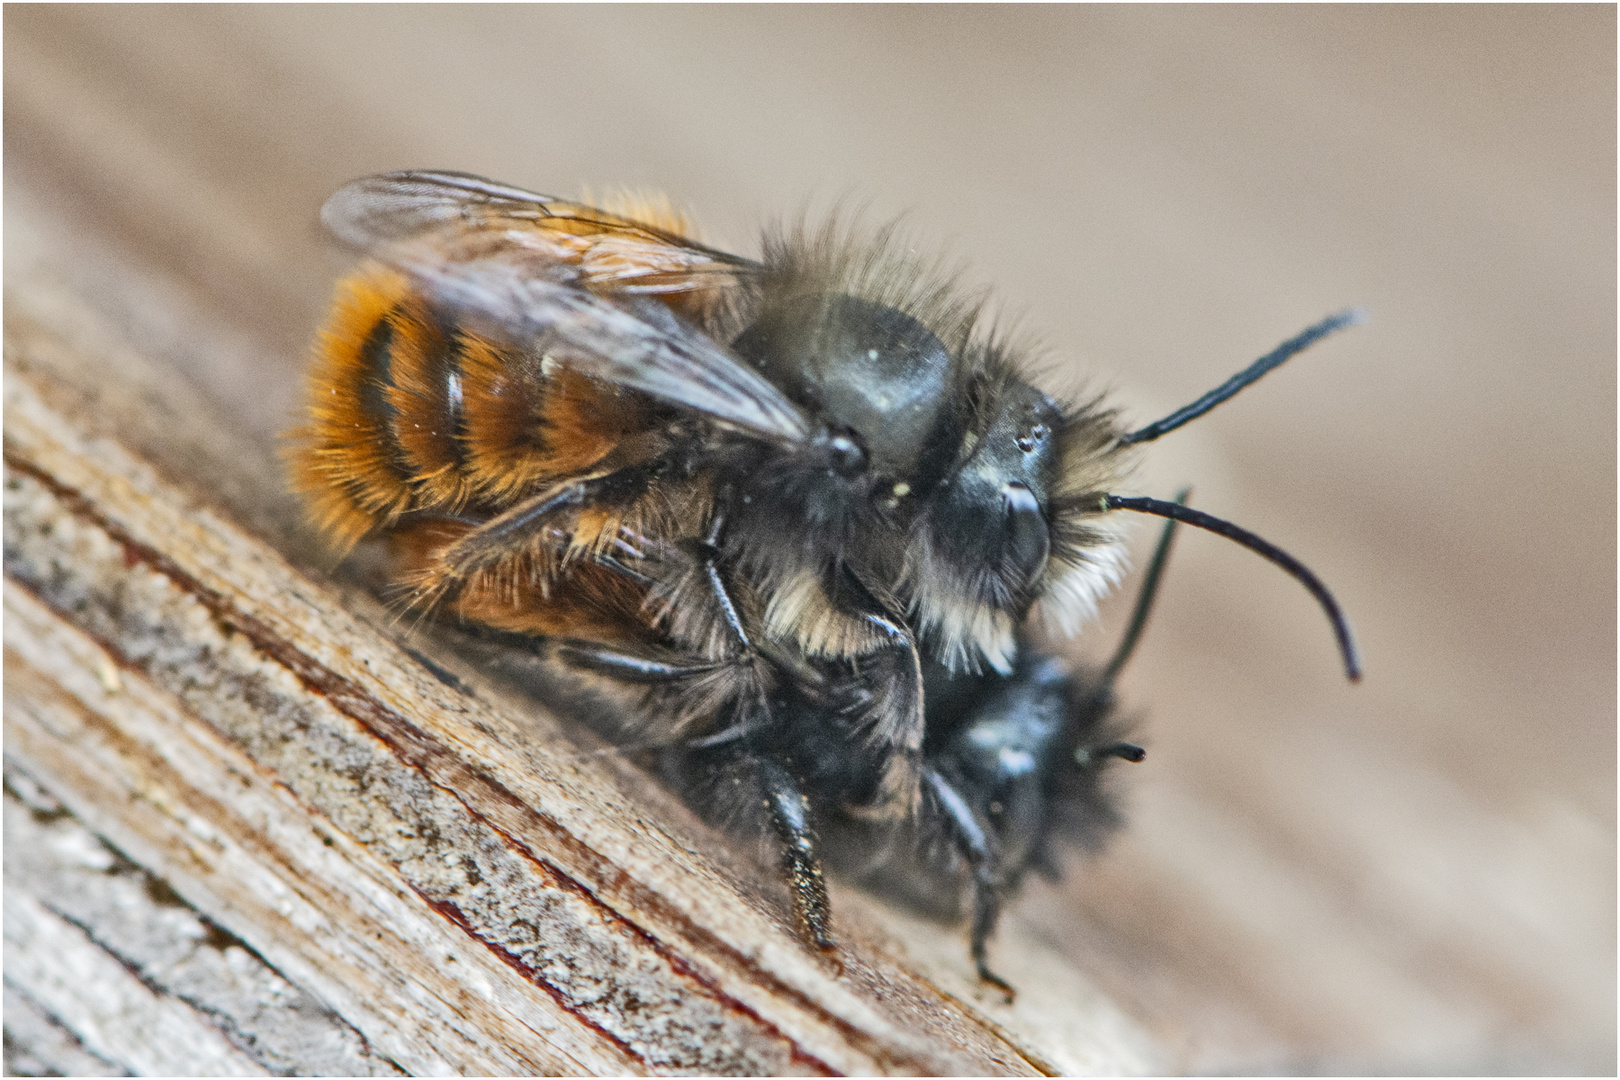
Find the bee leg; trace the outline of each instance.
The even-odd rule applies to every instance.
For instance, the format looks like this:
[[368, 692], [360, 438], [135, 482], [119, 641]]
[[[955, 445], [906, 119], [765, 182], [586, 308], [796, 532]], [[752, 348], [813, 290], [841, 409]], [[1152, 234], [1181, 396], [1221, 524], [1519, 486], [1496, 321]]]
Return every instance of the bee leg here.
[[721, 665], [710, 663], [684, 663], [636, 655], [605, 644], [575, 639], [559, 641], [556, 649], [560, 658], [577, 665], [625, 682], [649, 684], [675, 682], [712, 671]]
[[907, 816], [914, 813], [921, 793], [919, 784], [925, 728], [921, 661], [915, 639], [902, 621], [870, 612], [865, 618], [889, 638], [878, 651], [868, 655], [865, 665], [867, 672], [860, 711], [865, 714], [868, 744], [886, 760], [874, 799], [866, 809], [882, 816], [893, 814]]
[[921, 750], [925, 723], [923, 698], [921, 657], [914, 636], [901, 620], [873, 613], [867, 615], [867, 620], [885, 634], [896, 658], [894, 677], [882, 698], [878, 721], [872, 736], [878, 741], [914, 753]]
[[[767, 694], [770, 677], [764, 670], [769, 664], [761, 647], [763, 642], [754, 639], [735, 603], [720, 565], [720, 546], [725, 523], [724, 514], [715, 511], [702, 538], [681, 544], [701, 574], [704, 586], [718, 609], [730, 638], [730, 654], [724, 663], [733, 669], [740, 704], [745, 699], [751, 699], [751, 706], [768, 714]], [[782, 669], [793, 673], [794, 665], [790, 664]]]
[[840, 586], [860, 617], [883, 636], [877, 649], [885, 653], [887, 675], [870, 681], [865, 711], [869, 719], [869, 741], [892, 751], [892, 759], [882, 786], [893, 806], [911, 809], [919, 792], [918, 781], [925, 724], [922, 663], [915, 635], [907, 624], [903, 605], [888, 586], [847, 569]]
[[700, 558], [700, 564], [713, 595], [720, 608], [727, 625], [731, 631], [740, 650], [748, 655], [754, 653], [754, 646], [726, 587], [713, 554], [705, 553]]
[[741, 652], [750, 656], [755, 652], [755, 648], [722, 576], [718, 565], [719, 547], [724, 526], [724, 516], [717, 511], [713, 516], [702, 540], [694, 544], [696, 559], [711, 593], [720, 609], [723, 618]]
[[830, 908], [820, 860], [817, 851], [818, 842], [810, 821], [808, 802], [791, 775], [782, 765], [771, 759], [757, 758], [753, 764], [761, 787], [764, 809], [781, 847], [781, 867], [793, 896], [795, 911], [801, 932], [821, 950], [831, 950], [835, 944], [828, 927]]
[[[732, 759], [755, 777], [766, 818], [780, 846], [780, 867], [793, 898], [795, 913], [801, 933], [821, 950], [835, 947], [829, 928], [830, 909], [816, 837], [811, 821], [808, 802], [788, 770], [774, 760], [745, 753]], [[558, 656], [570, 662], [627, 683], [656, 684], [676, 683], [729, 667], [733, 662], [684, 661], [641, 656], [600, 643], [572, 640], [557, 643]], [[759, 725], [745, 721], [711, 736], [682, 743], [687, 750], [707, 750], [741, 738]]]
[[645, 587], [654, 583], [652, 578], [630, 567], [617, 557], [606, 554], [599, 554], [592, 557], [596, 563], [616, 573], [637, 585]]
[[537, 533], [549, 518], [562, 512], [604, 505], [630, 503], [643, 492], [653, 471], [652, 463], [627, 466], [611, 473], [563, 482], [520, 502], [484, 523], [454, 543], [443, 555], [444, 572], [453, 580], [463, 579], [508, 556], [532, 549]]
[[994, 877], [994, 859], [989, 838], [978, 818], [962, 795], [935, 769], [924, 770], [924, 781], [951, 824], [960, 852], [972, 871], [974, 908], [971, 929], [971, 952], [979, 978], [1002, 991], [1008, 1003], [1013, 1001], [1016, 992], [1009, 984], [990, 970], [987, 963], [987, 944], [999, 917], [1000, 891]]

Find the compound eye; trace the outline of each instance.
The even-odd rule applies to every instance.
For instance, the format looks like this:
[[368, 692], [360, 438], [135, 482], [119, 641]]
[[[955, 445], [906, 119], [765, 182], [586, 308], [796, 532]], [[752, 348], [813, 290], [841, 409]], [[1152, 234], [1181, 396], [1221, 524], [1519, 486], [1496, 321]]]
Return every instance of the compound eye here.
[[1026, 587], [1033, 583], [1044, 569], [1048, 559], [1050, 546], [1050, 534], [1048, 525], [1035, 496], [1028, 486], [1020, 482], [1010, 482], [1001, 489], [1007, 517], [1007, 543], [1004, 554], [1008, 570], [1019, 575], [1020, 586]]
[[828, 440], [827, 444], [832, 468], [843, 477], [853, 478], [865, 471], [867, 459], [866, 451], [859, 441], [850, 434], [835, 433]]

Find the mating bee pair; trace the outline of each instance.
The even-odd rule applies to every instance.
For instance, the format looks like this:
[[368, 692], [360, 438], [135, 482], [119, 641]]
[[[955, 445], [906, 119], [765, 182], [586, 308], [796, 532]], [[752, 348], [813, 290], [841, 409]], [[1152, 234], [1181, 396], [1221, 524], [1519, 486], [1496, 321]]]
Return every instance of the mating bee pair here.
[[1004, 987], [984, 959], [1001, 897], [1045, 852], [1055, 823], [1089, 834], [1113, 819], [1096, 786], [1102, 763], [1142, 752], [1109, 736], [1112, 672], [1090, 680], [1018, 646], [1033, 611], [1052, 634], [1072, 635], [1121, 575], [1125, 559], [1113, 512], [1134, 509], [1215, 530], [1261, 553], [1301, 580], [1327, 609], [1352, 678], [1357, 666], [1348, 630], [1332, 596], [1303, 565], [1250, 533], [1177, 503], [1119, 495], [1133, 447], [1181, 426], [1354, 316], [1329, 318], [1165, 421], [1130, 433], [1097, 401], [1064, 408], [1025, 380], [1017, 348], [982, 329], [978, 311], [885, 235], [859, 243], [834, 229], [769, 238], [758, 262], [699, 245], [670, 212], [645, 206], [618, 215], [456, 173], [406, 171], [359, 180], [334, 193], [321, 214], [330, 233], [369, 260], [342, 283], [310, 375], [310, 421], [292, 455], [295, 480], [327, 534], [343, 549], [372, 533], [389, 536], [410, 602], [528, 642], [632, 695], [632, 719], [615, 734], [658, 746], [660, 771], [705, 812], [762, 824], [775, 838], [805, 936], [831, 947], [820, 844], [842, 866], [928, 907], [971, 908], [973, 953], [980, 977]]

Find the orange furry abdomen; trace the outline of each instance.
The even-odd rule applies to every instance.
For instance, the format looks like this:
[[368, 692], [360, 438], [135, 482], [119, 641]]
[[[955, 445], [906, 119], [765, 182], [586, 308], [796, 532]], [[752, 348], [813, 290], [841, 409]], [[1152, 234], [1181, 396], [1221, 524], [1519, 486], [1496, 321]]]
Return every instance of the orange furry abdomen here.
[[294, 488], [308, 497], [311, 516], [337, 549], [345, 551], [370, 532], [390, 527], [408, 512], [460, 514], [468, 510], [496, 511], [542, 486], [586, 474], [625, 438], [645, 430], [653, 420], [646, 399], [564, 368], [549, 370], [541, 358], [461, 329], [414, 292], [403, 274], [370, 264], [340, 281], [327, 323], [317, 338], [307, 388], [310, 423], [292, 435], [296, 442], [289, 455]]
[[[508, 632], [585, 640], [616, 646], [629, 646], [654, 640], [655, 634], [641, 613], [647, 597], [643, 588], [619, 573], [592, 561], [567, 558], [567, 554], [539, 546], [506, 558], [455, 583], [446, 583], [443, 609], [467, 620]], [[468, 523], [430, 520], [400, 527], [390, 537], [401, 580], [430, 595], [439, 588], [446, 550], [474, 528]]]

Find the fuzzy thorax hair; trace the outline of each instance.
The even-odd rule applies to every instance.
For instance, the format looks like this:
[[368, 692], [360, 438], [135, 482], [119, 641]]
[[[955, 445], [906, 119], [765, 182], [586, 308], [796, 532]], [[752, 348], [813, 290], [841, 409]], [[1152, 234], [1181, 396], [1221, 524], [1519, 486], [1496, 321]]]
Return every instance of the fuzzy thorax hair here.
[[[1018, 626], [1037, 603], [1051, 632], [1075, 633], [1124, 573], [1124, 551], [1118, 531], [1107, 526], [1101, 499], [1121, 481], [1129, 464], [1114, 414], [1094, 401], [1065, 409], [1028, 380], [1030, 348], [989, 323], [984, 295], [962, 290], [942, 263], [920, 261], [892, 225], [864, 242], [836, 223], [813, 232], [801, 228], [767, 237], [755, 316], [763, 326], [807, 297], [850, 298], [873, 313], [891, 312], [918, 328], [905, 339], [919, 358], [903, 388], [920, 399], [942, 402], [938, 424], [906, 436], [916, 455], [893, 476], [882, 474], [879, 447], [893, 440], [888, 425], [869, 438], [878, 487], [896, 494], [862, 513], [860, 522], [828, 520], [828, 536], [804, 544], [778, 543], [768, 557], [747, 560], [773, 579], [772, 631], [794, 633], [811, 655], [839, 654], [838, 640], [864, 639], [862, 633], [832, 633], [820, 591], [808, 586], [843, 565], [860, 566], [867, 586], [876, 578], [905, 610], [932, 654], [953, 671], [1011, 670]], [[781, 565], [789, 547], [806, 557], [797, 569]], [[863, 381], [859, 393], [889, 393]], [[803, 330], [777, 337], [802, 344]], [[850, 509], [872, 505], [852, 498]]]

